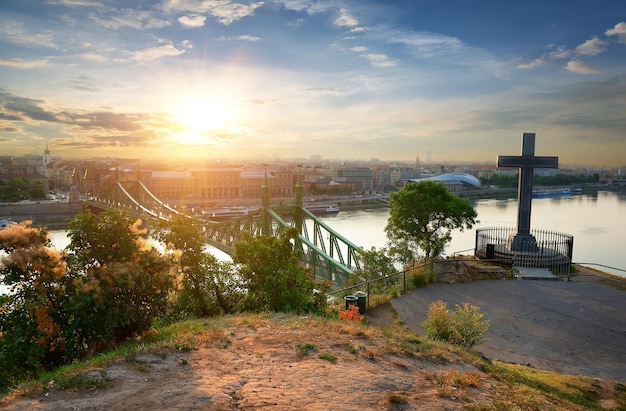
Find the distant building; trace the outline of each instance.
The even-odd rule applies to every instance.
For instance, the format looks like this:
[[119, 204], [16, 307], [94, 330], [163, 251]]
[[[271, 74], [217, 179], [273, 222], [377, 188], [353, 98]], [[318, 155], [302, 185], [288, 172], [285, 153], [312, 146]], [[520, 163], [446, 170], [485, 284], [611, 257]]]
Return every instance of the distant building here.
[[52, 161], [52, 157], [47, 143], [45, 148], [44, 153], [42, 160], [42, 167], [44, 168], [48, 166]]
[[371, 191], [373, 186], [374, 174], [372, 170], [366, 167], [348, 167], [342, 170], [341, 170], [337, 179], [339, 181], [356, 183], [357, 191]]
[[165, 200], [181, 200], [192, 197], [197, 197], [198, 188], [197, 179], [190, 171], [156, 171], [152, 173], [149, 189], [157, 198]]

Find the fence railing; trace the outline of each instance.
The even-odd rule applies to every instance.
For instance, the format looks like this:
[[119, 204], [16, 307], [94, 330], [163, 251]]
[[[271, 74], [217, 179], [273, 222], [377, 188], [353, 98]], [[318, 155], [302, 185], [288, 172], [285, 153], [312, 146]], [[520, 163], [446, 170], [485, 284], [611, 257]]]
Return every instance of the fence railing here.
[[573, 235], [547, 230], [531, 230], [531, 240], [516, 244], [514, 248], [510, 246], [517, 231], [514, 227], [490, 227], [477, 229], [474, 254], [477, 258], [509, 264], [517, 267], [548, 268], [553, 274], [561, 276], [569, 275], [572, 260], [573, 242]]
[[327, 293], [327, 296], [334, 300], [332, 304], [344, 304], [345, 296], [353, 295], [360, 291], [366, 293], [366, 310], [369, 310], [371, 305], [377, 305], [390, 297], [392, 297], [403, 294], [411, 289], [416, 288], [413, 284], [407, 282], [407, 275], [412, 273], [415, 269], [424, 268], [432, 263], [428, 262], [414, 266], [409, 269], [362, 282], [357, 284]]

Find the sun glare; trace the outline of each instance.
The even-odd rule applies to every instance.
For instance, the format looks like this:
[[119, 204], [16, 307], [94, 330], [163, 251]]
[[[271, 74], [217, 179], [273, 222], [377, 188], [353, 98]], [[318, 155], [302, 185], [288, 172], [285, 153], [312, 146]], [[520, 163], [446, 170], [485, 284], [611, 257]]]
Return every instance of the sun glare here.
[[181, 103], [174, 107], [171, 111], [174, 116], [174, 121], [180, 126], [180, 130], [177, 134], [178, 141], [182, 143], [193, 144], [211, 143], [211, 137], [218, 133], [232, 133], [238, 126], [238, 111], [233, 103], [225, 100], [197, 99]]

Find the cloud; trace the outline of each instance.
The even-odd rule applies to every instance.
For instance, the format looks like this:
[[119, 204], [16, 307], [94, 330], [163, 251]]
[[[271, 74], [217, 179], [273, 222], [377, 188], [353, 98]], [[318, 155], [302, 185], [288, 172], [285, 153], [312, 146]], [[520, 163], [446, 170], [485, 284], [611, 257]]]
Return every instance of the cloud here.
[[198, 14], [189, 14], [191, 15], [182, 16], [178, 18], [180, 24], [187, 28], [194, 28], [203, 27], [206, 21], [206, 17]]
[[116, 30], [127, 27], [139, 30], [146, 29], [162, 28], [172, 25], [169, 21], [159, 18], [155, 12], [147, 10], [138, 10], [126, 8], [127, 9], [110, 9], [109, 11], [112, 15], [107, 18], [101, 16], [93, 12], [88, 14], [88, 18], [92, 20], [106, 28]]
[[288, 26], [294, 28], [299, 27], [304, 23], [304, 19], [302, 18], [298, 18], [298, 19], [291, 21], [287, 23]]
[[334, 3], [327, 1], [303, 0], [274, 0], [273, 2], [282, 5], [286, 9], [295, 11], [299, 12], [304, 11], [310, 15], [324, 13], [337, 8], [337, 7]]
[[527, 69], [531, 69], [542, 65], [546, 63], [547, 59], [546, 60], [543, 56], [541, 57], [536, 59], [528, 63], [525, 63], [517, 65], [516, 68], [524, 70]]
[[[615, 108], [620, 107], [620, 104], [615, 104], [612, 102], [626, 102], [626, 74], [621, 75], [602, 81], [586, 81], [570, 85], [553, 94], [560, 104], [564, 102], [569, 103], [592, 103], [604, 101], [610, 102]], [[545, 94], [541, 95], [545, 98]]]
[[220, 7], [216, 7], [210, 11], [212, 15], [216, 17], [221, 24], [228, 25], [245, 17], [254, 15], [254, 11], [258, 8], [262, 6], [265, 2], [257, 2], [246, 5], [235, 3], [226, 4]]
[[363, 46], [355, 46], [349, 49], [356, 52], [363, 52], [368, 50], [368, 48]]
[[0, 37], [4, 41], [16, 44], [41, 46], [51, 48], [57, 48], [57, 45], [53, 41], [53, 35], [51, 32], [45, 33], [33, 33], [23, 28], [23, 23], [13, 20], [9, 20], [0, 23]]
[[626, 23], [624, 22], [620, 22], [615, 25], [614, 28], [610, 29], [605, 32], [605, 35], [610, 36], [617, 36], [617, 40], [619, 43], [626, 44]]
[[[570, 58], [574, 55], [583, 56], [595, 56], [605, 52], [609, 44], [607, 40], [603, 39], [598, 36], [593, 36], [572, 50], [569, 50], [561, 46], [550, 52], [545, 54], [529, 63], [519, 64], [516, 68], [523, 69], [530, 69], [557, 60], [566, 59]], [[583, 62], [577, 59], [568, 62], [564, 68], [569, 71], [580, 74], [590, 74], [599, 72], [598, 69]], [[617, 36], [617, 42], [626, 44], [626, 23], [622, 22], [616, 24], [613, 28], [605, 31], [606, 37]]]
[[19, 58], [11, 58], [9, 59], [0, 59], [0, 66], [6, 66], [16, 68], [26, 68], [24, 69], [36, 68], [44, 66], [48, 64], [48, 59], [30, 60], [23, 60]]
[[574, 53], [570, 50], [569, 50], [562, 46], [560, 46], [549, 52], [544, 54], [538, 58], [529, 63], [520, 64], [515, 68], [522, 69], [527, 69], [534, 68], [553, 61], [565, 59], [570, 57]]
[[601, 53], [606, 50], [607, 41], [601, 39], [595, 36], [580, 45], [576, 48], [576, 53], [583, 55], [597, 55]]
[[20, 97], [0, 89], [0, 117], [8, 120], [19, 121], [30, 120], [50, 122], [56, 123], [60, 122], [59, 118], [54, 114], [41, 107], [42, 101], [33, 99]]
[[174, 45], [170, 44], [166, 44], [159, 47], [155, 47], [137, 51], [131, 53], [133, 60], [142, 61], [150, 61], [165, 57], [169, 57], [174, 56], [181, 54], [186, 51], [177, 49]]
[[91, 52], [86, 52], [88, 53], [83, 53], [76, 55], [79, 58], [87, 61], [98, 62], [103, 62], [107, 61], [107, 58], [103, 55]]
[[192, 42], [189, 40], [184, 40], [181, 42], [181, 46], [187, 49], [192, 49], [194, 47]]
[[383, 54], [370, 53], [361, 55], [368, 60], [372, 66], [377, 67], [384, 68], [393, 67], [397, 65], [397, 60], [391, 60], [387, 55]]
[[89, 0], [47, 0], [45, 4], [56, 5], [60, 5], [70, 7], [84, 7], [105, 8], [100, 2]]
[[347, 10], [342, 8], [341, 10], [340, 8], [340, 16], [336, 19], [334, 23], [336, 26], [343, 27], [354, 27], [359, 25], [357, 24], [359, 24], [357, 19], [349, 15]]
[[208, 13], [217, 19], [221, 24], [228, 25], [234, 22], [249, 16], [253, 16], [255, 10], [263, 5], [264, 1], [247, 4], [237, 3], [227, 0], [206, 0], [202, 1], [190, 0], [164, 0], [162, 7], [166, 13], [176, 13], [178, 12], [200, 14]]
[[320, 94], [330, 94], [334, 95], [345, 94], [344, 92], [336, 88], [332, 87], [308, 87], [305, 91]]
[[260, 37], [247, 35], [242, 35], [238, 36], [220, 37], [221, 42], [222, 41], [242, 41], [253, 42], [257, 42], [261, 40]]
[[405, 46], [409, 49], [411, 53], [417, 57], [427, 58], [442, 57], [452, 54], [456, 54], [460, 51], [469, 49], [464, 43], [455, 37], [425, 32], [408, 32], [393, 30], [378, 31], [376, 34], [370, 34], [370, 36], [374, 36], [393, 44], [400, 44]]
[[67, 124], [73, 124], [85, 129], [99, 128], [106, 129], [124, 131], [138, 131], [142, 129], [142, 123], [149, 120], [149, 116], [140, 114], [124, 114], [100, 111], [101, 112], [75, 113], [62, 113], [69, 119], [64, 121]]
[[575, 59], [568, 62], [564, 68], [569, 71], [578, 74], [593, 74], [598, 73], [601, 71], [595, 67], [588, 64], [579, 60]]

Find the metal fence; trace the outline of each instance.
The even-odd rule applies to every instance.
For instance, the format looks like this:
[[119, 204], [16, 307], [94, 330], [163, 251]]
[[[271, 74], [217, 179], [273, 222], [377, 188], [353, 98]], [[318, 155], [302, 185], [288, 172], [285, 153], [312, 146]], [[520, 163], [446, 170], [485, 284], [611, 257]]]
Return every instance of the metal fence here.
[[370, 307], [374, 307], [385, 301], [390, 297], [394, 297], [406, 293], [408, 290], [416, 288], [413, 278], [416, 274], [412, 271], [432, 264], [430, 262], [414, 266], [409, 269], [403, 271], [369, 280], [352, 286], [333, 291], [327, 293], [330, 305], [339, 305], [342, 309], [347, 307], [350, 302], [346, 303], [346, 297], [357, 295], [360, 292], [365, 294], [365, 307], [359, 306], [360, 312], [365, 313]]
[[475, 257], [486, 260], [508, 264], [518, 267], [547, 268], [554, 274], [561, 276], [569, 275], [572, 261], [573, 241], [573, 235], [547, 230], [531, 230], [532, 239], [516, 246], [513, 250], [511, 244], [517, 232], [516, 228], [510, 227], [489, 227], [477, 229], [474, 253]]

